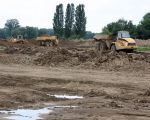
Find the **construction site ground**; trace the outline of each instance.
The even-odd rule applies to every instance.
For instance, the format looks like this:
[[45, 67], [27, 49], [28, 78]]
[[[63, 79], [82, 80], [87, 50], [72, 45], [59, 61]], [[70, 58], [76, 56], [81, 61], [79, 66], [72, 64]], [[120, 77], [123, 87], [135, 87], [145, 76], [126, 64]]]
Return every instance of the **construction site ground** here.
[[[115, 53], [108, 51], [102, 54], [102, 55], [94, 49], [95, 44], [91, 41], [62, 41], [58, 47], [42, 47], [33, 42], [29, 42], [24, 44], [14, 44], [2, 41], [0, 43], [0, 112], [0, 120], [8, 120], [5, 118], [13, 115], [9, 114], [6, 114], [1, 111], [7, 111], [21, 109], [38, 109], [53, 106], [58, 106], [53, 108], [52, 111], [47, 114], [40, 115], [43, 120], [150, 120], [150, 53], [133, 53], [127, 54], [123, 52]], [[83, 96], [83, 98], [77, 99], [57, 98], [53, 95], [68, 95]]]

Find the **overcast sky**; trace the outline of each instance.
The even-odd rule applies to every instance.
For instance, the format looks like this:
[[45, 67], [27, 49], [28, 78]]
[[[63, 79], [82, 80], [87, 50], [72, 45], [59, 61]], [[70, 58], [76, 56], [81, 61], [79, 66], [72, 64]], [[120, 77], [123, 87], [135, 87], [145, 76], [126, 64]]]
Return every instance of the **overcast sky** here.
[[150, 0], [0, 0], [0, 27], [3, 28], [5, 23], [6, 23], [6, 20], [10, 19], [14, 19], [14, 18], [19, 20], [21, 26], [33, 26], [41, 28], [52, 28], [52, 21], [56, 6], [60, 3], [64, 3], [64, 11], [66, 8], [67, 3], [73, 3], [77, 5], [81, 3], [85, 4], [85, 8], [87, 19], [87, 30], [89, 30], [95, 32], [100, 32], [102, 28], [106, 25], [111, 22], [116, 21], [120, 18], [123, 18], [127, 20], [132, 20], [134, 24], [138, 24], [144, 15], [148, 12], [150, 12]]

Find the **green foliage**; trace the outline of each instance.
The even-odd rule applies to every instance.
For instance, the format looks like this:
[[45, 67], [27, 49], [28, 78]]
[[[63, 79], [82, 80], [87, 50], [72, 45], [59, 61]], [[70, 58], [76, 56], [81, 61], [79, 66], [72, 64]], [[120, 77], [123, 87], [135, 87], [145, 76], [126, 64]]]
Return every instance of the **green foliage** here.
[[38, 36], [40, 36], [44, 35], [49, 34], [49, 30], [44, 28], [43, 29], [39, 29], [38, 32]]
[[5, 27], [8, 31], [7, 30], [9, 37], [12, 37], [12, 34], [14, 30], [20, 27], [19, 22], [17, 19], [9, 19], [11, 20], [7, 20], [6, 24], [5, 22]]
[[53, 22], [53, 26], [54, 32], [57, 36], [62, 37], [64, 33], [64, 27], [63, 29], [64, 25], [64, 15], [63, 8], [63, 4], [60, 4], [56, 6], [56, 12], [54, 14]]
[[87, 31], [84, 37], [86, 39], [93, 39], [93, 38], [95, 34], [90, 31]]
[[73, 30], [74, 16], [74, 4], [68, 4], [67, 7], [66, 11], [65, 24], [65, 37], [68, 38], [73, 34]]
[[132, 37], [136, 36], [135, 35], [136, 26], [134, 25], [133, 25], [132, 21], [127, 21], [123, 19], [119, 19], [117, 22], [113, 22], [109, 24], [105, 27], [103, 28], [102, 32], [105, 34], [112, 35], [113, 34], [117, 34], [118, 31], [120, 31], [124, 30], [129, 31]]
[[145, 20], [149, 20], [150, 18], [150, 13], [148, 13], [144, 15], [143, 19]]
[[4, 46], [0, 46], [0, 52], [5, 50], [8, 49]]
[[38, 28], [34, 27], [31, 27], [27, 26], [26, 29], [26, 34], [25, 38], [28, 39], [33, 39], [37, 37], [38, 35]]
[[0, 39], [6, 39], [7, 38], [6, 29], [0, 29]]
[[35, 27], [28, 27], [30, 26], [24, 27], [20, 27], [19, 23], [17, 19], [10, 19], [12, 20], [7, 20], [6, 25], [5, 23], [5, 28], [0, 29], [0, 38], [2, 39], [6, 39], [12, 37], [17, 38], [18, 35], [22, 35], [24, 39], [33, 39], [37, 37], [38, 36], [45, 35], [43, 34], [48, 34], [52, 35], [54, 34], [53, 29], [49, 29], [43, 28], [44, 29], [39, 29]]
[[86, 20], [84, 6], [83, 4], [79, 4], [76, 8], [75, 15], [75, 21], [74, 30], [76, 35], [81, 37], [85, 37], [84, 36], [86, 32]]
[[48, 29], [48, 34], [50, 35], [54, 35], [54, 30], [52, 29]]
[[70, 38], [74, 37], [79, 38], [84, 37], [86, 33], [86, 20], [84, 6], [83, 4], [79, 4], [76, 8], [76, 9], [75, 11], [74, 4], [68, 4], [66, 9], [65, 20], [65, 27], [64, 24], [63, 10], [63, 6], [64, 5], [60, 4], [56, 6], [56, 12], [54, 14], [53, 22], [53, 26], [54, 34], [58, 36], [58, 37], [65, 38]]
[[150, 13], [147, 13], [143, 18], [143, 19], [140, 23], [137, 28], [138, 38], [145, 39], [149, 39], [150, 37]]
[[139, 47], [138, 46], [137, 51], [142, 52], [150, 52], [150, 47]]
[[23, 35], [24, 39], [26, 35], [26, 28], [24, 27], [18, 27], [20, 28], [16, 28], [16, 29], [12, 31], [12, 37], [17, 38], [18, 35]]
[[29, 39], [33, 39], [37, 37], [38, 35], [38, 28], [34, 27], [30, 27], [29, 26], [25, 27], [21, 27], [16, 29], [12, 32], [12, 36], [15, 38], [17, 38], [18, 35], [22, 35], [24, 37], [22, 38]]

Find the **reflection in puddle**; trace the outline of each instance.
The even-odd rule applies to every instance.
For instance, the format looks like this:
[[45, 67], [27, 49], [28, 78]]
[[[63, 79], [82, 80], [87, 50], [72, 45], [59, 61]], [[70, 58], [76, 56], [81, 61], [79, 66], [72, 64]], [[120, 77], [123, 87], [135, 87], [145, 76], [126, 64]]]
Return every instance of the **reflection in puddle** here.
[[14, 120], [33, 120], [42, 119], [40, 116], [40, 115], [47, 114], [53, 111], [54, 108], [74, 108], [78, 106], [50, 106], [52, 107], [48, 107], [41, 109], [34, 109], [36, 110], [28, 109], [22, 109], [7, 111], [0, 111], [0, 113], [6, 114], [8, 117], [5, 117], [5, 119]]
[[82, 99], [84, 97], [82, 96], [77, 96], [65, 95], [53, 95], [47, 94], [50, 96], [54, 96], [55, 98], [66, 99]]
[[53, 111], [48, 109], [50, 108], [42, 108], [44, 109], [33, 110], [25, 109], [21, 109], [9, 111], [0, 111], [2, 113], [4, 113], [10, 115], [10, 117], [6, 117], [6, 119], [15, 120], [34, 120], [41, 119], [39, 116], [42, 114], [48, 114], [48, 113]]

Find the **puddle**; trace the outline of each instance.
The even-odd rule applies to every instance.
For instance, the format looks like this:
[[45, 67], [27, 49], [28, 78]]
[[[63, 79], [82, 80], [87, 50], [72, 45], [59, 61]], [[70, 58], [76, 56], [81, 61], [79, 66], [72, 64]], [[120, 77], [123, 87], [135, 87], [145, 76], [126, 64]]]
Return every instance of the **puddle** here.
[[9, 117], [5, 117], [5, 119], [12, 120], [37, 120], [41, 119], [39, 120], [43, 119], [39, 116], [42, 115], [47, 114], [53, 111], [54, 108], [74, 108], [78, 106], [50, 106], [52, 107], [48, 107], [41, 109], [34, 109], [36, 110], [28, 109], [20, 109], [16, 110], [4, 111], [0, 111], [1, 114], [5, 114]]
[[[46, 107], [41, 109], [20, 109], [16, 110], [4, 111], [0, 111], [0, 114], [3, 114], [9, 117], [5, 117], [5, 119], [12, 120], [37, 120], [41, 119], [39, 120], [43, 119], [39, 116], [46, 114], [50, 114], [48, 113], [53, 112], [54, 109], [57, 108], [75, 108], [79, 106], [56, 106], [48, 104], [45, 106], [49, 106], [50, 107]], [[52, 96], [59, 99], [82, 99], [83, 97], [84, 96], [79, 96], [63, 95], [53, 95], [47, 94], [48, 96]]]
[[83, 96], [77, 96], [65, 95], [52, 95], [48, 94], [46, 95], [52, 96], [56, 98], [63, 99], [71, 99], [69, 100], [76, 99], [83, 99]]
[[11, 117], [5, 117], [6, 119], [13, 120], [34, 120], [41, 119], [41, 117], [38, 117], [43, 114], [48, 114], [48, 113], [53, 111], [48, 108], [44, 108], [42, 109], [35, 110], [25, 109], [21, 109], [9, 111], [0, 111], [2, 113], [4, 113], [10, 116]]

